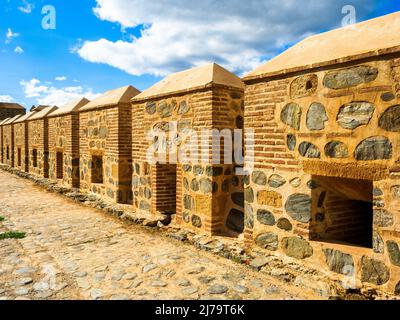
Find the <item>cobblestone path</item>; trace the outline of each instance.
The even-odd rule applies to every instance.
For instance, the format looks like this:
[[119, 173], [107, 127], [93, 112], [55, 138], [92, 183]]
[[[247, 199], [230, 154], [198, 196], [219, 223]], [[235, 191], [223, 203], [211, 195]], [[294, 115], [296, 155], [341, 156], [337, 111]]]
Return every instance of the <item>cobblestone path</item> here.
[[26, 232], [26, 238], [0, 240], [0, 300], [13, 299], [305, 299], [319, 298], [311, 293], [299, 288], [287, 286], [282, 282], [228, 260], [213, 255], [138, 226], [127, 226], [97, 210], [80, 205], [59, 195], [47, 192], [27, 180], [0, 171], [0, 216], [6, 219], [0, 222], [0, 233], [8, 231], [19, 231]]

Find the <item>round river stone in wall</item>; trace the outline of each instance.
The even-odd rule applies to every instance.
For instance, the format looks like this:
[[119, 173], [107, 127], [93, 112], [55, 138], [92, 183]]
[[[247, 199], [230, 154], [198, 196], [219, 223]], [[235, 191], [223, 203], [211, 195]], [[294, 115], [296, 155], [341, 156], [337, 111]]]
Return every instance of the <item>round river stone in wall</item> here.
[[244, 223], [247, 228], [252, 229], [253, 229], [254, 225], [254, 214], [252, 206], [248, 204], [245, 204], [245, 218]]
[[388, 267], [382, 262], [378, 260], [372, 259], [364, 255], [361, 260], [361, 281], [371, 283], [376, 285], [380, 285], [384, 284], [388, 281], [390, 277], [390, 273]]
[[343, 142], [337, 141], [332, 141], [325, 145], [325, 155], [330, 158], [347, 158], [349, 154], [348, 155], [348, 150], [347, 146]]
[[299, 259], [304, 259], [309, 257], [313, 255], [313, 250], [309, 243], [307, 241], [297, 237], [287, 237], [282, 239], [282, 243], [281, 243], [284, 253], [289, 256], [292, 257]]
[[392, 145], [388, 138], [380, 136], [374, 136], [376, 137], [371, 137], [364, 140], [358, 145], [355, 151], [355, 158], [358, 160], [365, 160], [363, 161], [372, 160], [391, 159], [392, 155]]
[[309, 222], [311, 218], [311, 197], [306, 194], [294, 194], [289, 196], [285, 204], [285, 209], [291, 217], [295, 220], [300, 222], [305, 223]]
[[184, 222], [189, 223], [190, 221], [190, 213], [186, 211], [185, 211], [182, 216], [182, 217], [184, 221]]
[[363, 83], [367, 83], [373, 81], [377, 78], [378, 74], [378, 70], [375, 68], [367, 66], [359, 66], [355, 67], [336, 71], [329, 72], [324, 76], [323, 82], [324, 86], [331, 89], [341, 89], [353, 87]]
[[353, 258], [350, 254], [346, 254], [338, 250], [325, 248], [327, 249], [323, 249], [324, 255], [325, 253], [326, 262], [330, 270], [337, 273], [344, 274], [348, 276], [350, 276], [354, 275], [354, 263]]
[[265, 185], [267, 180], [266, 175], [261, 171], [253, 171], [251, 177], [252, 177], [252, 181], [256, 184], [261, 185]]
[[177, 113], [179, 115], [187, 113], [189, 111], [189, 107], [186, 101], [181, 101], [178, 108]]
[[287, 146], [290, 151], [294, 151], [296, 147], [296, 136], [291, 134], [288, 134], [287, 137]]
[[196, 215], [192, 215], [191, 219], [192, 225], [198, 228], [200, 228], [202, 226], [202, 222], [200, 217]]
[[260, 234], [256, 237], [255, 242], [259, 247], [273, 251], [277, 250], [278, 246], [278, 237], [275, 233], [269, 232], [268, 233], [264, 233]]
[[285, 178], [277, 174], [274, 174], [270, 176], [268, 181], [268, 185], [273, 188], [278, 188], [284, 185], [286, 182]]
[[318, 84], [318, 79], [317, 75], [313, 74], [309, 75], [307, 75], [301, 76], [293, 80], [290, 87], [290, 93], [292, 98], [297, 98], [312, 95], [316, 91]]
[[195, 179], [194, 178], [191, 182], [191, 189], [196, 192], [197, 191], [199, 190], [199, 182]]
[[156, 111], [156, 103], [152, 101], [146, 103], [146, 112], [150, 115], [154, 114]]
[[379, 120], [379, 127], [380, 127], [387, 131], [392, 132], [399, 132], [400, 130], [400, 105], [396, 105], [387, 109], [381, 116]]
[[202, 178], [201, 180], [200, 178], [200, 191], [204, 193], [211, 193], [212, 191], [212, 181], [210, 179], [206, 178]]
[[313, 131], [317, 130], [321, 130], [325, 128], [325, 122], [328, 121], [328, 117], [326, 113], [325, 107], [320, 103], [312, 103], [307, 113], [306, 124], [308, 129], [312, 130]]
[[386, 210], [384, 209], [377, 209], [373, 211], [373, 222], [374, 226], [383, 227], [388, 227], [393, 226], [394, 222], [394, 219], [392, 214]]
[[294, 103], [288, 103], [283, 109], [281, 113], [281, 121], [286, 124], [295, 129], [298, 130], [300, 129], [300, 124], [302, 112], [300, 107], [298, 104]]
[[288, 231], [292, 230], [292, 225], [288, 219], [286, 218], [280, 218], [277, 223], [277, 227], [283, 230]]
[[381, 100], [385, 102], [387, 102], [391, 101], [395, 99], [395, 95], [391, 92], [386, 92], [382, 94], [381, 95]]
[[184, 208], [190, 210], [194, 209], [194, 200], [192, 196], [185, 194], [183, 200]]
[[244, 193], [244, 197], [245, 201], [250, 202], [248, 203], [252, 203], [254, 200], [254, 193], [252, 188], [251, 187], [247, 187], [246, 189], [245, 187]]
[[231, 209], [227, 218], [226, 225], [226, 227], [238, 233], [242, 233], [244, 229], [244, 216], [243, 212], [236, 209]]
[[399, 245], [394, 241], [389, 240], [386, 243], [389, 255], [390, 260], [392, 264], [396, 266], [400, 266], [400, 252]]
[[346, 129], [354, 129], [360, 126], [368, 124], [372, 116], [375, 109], [374, 105], [368, 102], [351, 102], [351, 103], [343, 105], [340, 109], [337, 117], [337, 121], [340, 126]]
[[174, 108], [174, 104], [170, 103], [171, 104], [167, 104], [165, 101], [161, 101], [158, 106], [157, 110], [161, 118], [165, 118], [171, 116]]
[[309, 142], [302, 142], [299, 146], [299, 152], [301, 156], [308, 158], [320, 158], [320, 152], [318, 148], [313, 144]]
[[261, 209], [257, 211], [257, 220], [262, 224], [271, 226], [275, 225], [275, 219], [274, 215], [270, 212], [266, 210]]

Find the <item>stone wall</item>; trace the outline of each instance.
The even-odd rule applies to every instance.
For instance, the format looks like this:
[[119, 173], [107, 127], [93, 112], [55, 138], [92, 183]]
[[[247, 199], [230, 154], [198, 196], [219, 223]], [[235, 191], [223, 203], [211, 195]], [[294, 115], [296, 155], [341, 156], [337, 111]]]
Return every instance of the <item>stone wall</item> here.
[[[59, 180], [64, 184], [71, 187], [79, 188], [79, 114], [67, 114], [54, 117], [49, 117], [49, 178], [53, 180]], [[62, 178], [57, 175], [57, 166], [61, 166]], [[62, 163], [58, 163], [60, 160]], [[59, 154], [58, 159], [57, 154]]]
[[377, 287], [392, 292], [400, 279], [400, 229], [399, 188], [400, 180], [399, 152], [400, 110], [400, 59], [384, 57], [376, 60], [331, 67], [324, 69], [268, 79], [247, 81], [245, 93], [245, 127], [255, 129], [255, 169], [245, 182], [246, 240], [254, 242], [256, 247], [271, 252], [282, 253], [295, 259], [301, 259], [308, 265], [321, 265], [330, 275], [358, 287]]
[[29, 158], [28, 135], [28, 127], [26, 122], [14, 123], [14, 147], [15, 145], [14, 151], [15, 167], [22, 171], [29, 172]]
[[[132, 203], [132, 197], [131, 182], [132, 172], [131, 149], [131, 106], [128, 104], [121, 104], [117, 106], [80, 112], [80, 143], [79, 147], [80, 161], [80, 188], [94, 193], [120, 203]], [[92, 161], [93, 157], [97, 157], [102, 158], [103, 164], [103, 183], [92, 183]]]
[[[185, 129], [192, 129], [200, 136], [201, 129], [234, 129], [243, 125], [242, 108], [243, 94], [240, 90], [221, 87], [214, 88], [186, 94], [171, 96], [166, 96], [155, 99], [133, 103], [133, 116], [132, 131], [133, 147], [132, 151], [134, 167], [133, 182], [134, 209], [154, 213], [165, 210], [161, 192], [170, 188], [176, 188], [176, 203], [167, 203], [168, 208], [176, 213], [176, 221], [190, 228], [203, 230], [213, 233], [241, 233], [243, 228], [243, 196], [242, 179], [234, 175], [234, 164], [223, 164], [223, 157], [220, 165], [211, 165], [211, 141], [208, 142], [205, 154], [201, 156], [198, 142], [191, 141], [185, 133]], [[157, 145], [160, 141], [148, 139], [145, 135], [152, 129], [158, 129], [165, 132], [168, 138], [171, 128], [170, 123], [178, 129], [174, 144], [179, 147], [183, 146], [199, 159], [207, 159], [208, 161], [193, 163], [186, 161], [182, 163], [178, 162], [174, 168], [176, 180], [175, 184], [161, 175], [156, 171], [171, 169], [162, 164], [155, 165], [148, 162], [146, 155], [147, 151], [152, 144]]]
[[14, 146], [13, 139], [14, 135], [14, 131], [13, 124], [9, 124], [7, 125], [3, 125], [3, 163], [6, 164], [10, 166], [14, 166], [14, 153], [13, 155]]
[[[48, 178], [49, 177], [48, 148], [48, 121], [47, 117], [42, 119], [34, 120], [28, 120], [27, 124], [28, 126], [28, 134], [29, 156], [29, 172], [43, 177]], [[36, 153], [36, 166], [35, 163], [35, 151]]]

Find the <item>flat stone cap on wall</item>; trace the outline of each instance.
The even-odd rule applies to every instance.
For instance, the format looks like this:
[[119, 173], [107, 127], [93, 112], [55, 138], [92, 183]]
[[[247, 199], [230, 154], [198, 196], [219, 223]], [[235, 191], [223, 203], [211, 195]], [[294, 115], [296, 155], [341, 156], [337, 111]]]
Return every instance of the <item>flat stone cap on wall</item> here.
[[20, 123], [25, 121], [29, 119], [38, 112], [36, 111], [31, 111], [27, 113], [16, 120], [15, 119], [14, 123]]
[[59, 108], [55, 106], [50, 106], [43, 109], [42, 110], [37, 112], [28, 119], [29, 120], [38, 120], [50, 116], [48, 115]]
[[25, 108], [19, 104], [15, 103], [4, 102], [0, 102], [0, 109], [11, 109], [24, 110]]
[[8, 120], [3, 123], [3, 125], [8, 125], [14, 123], [17, 119], [21, 117], [21, 115], [17, 115], [13, 117], [8, 119]]
[[108, 91], [99, 97], [93, 100], [81, 108], [80, 107], [80, 111], [84, 111], [99, 108], [111, 106], [115, 106], [121, 103], [129, 103], [132, 98], [140, 93], [140, 91], [132, 86], [125, 86], [120, 88]]
[[351, 61], [364, 58], [400, 51], [400, 12], [396, 12], [385, 16], [365, 21], [360, 23], [319, 34], [307, 38], [253, 71], [247, 74], [243, 79], [245, 81], [260, 78], [264, 78], [287, 73], [301, 71], [307, 69]]
[[77, 112], [84, 106], [88, 104], [90, 101], [87, 99], [83, 97], [83, 98], [78, 99], [67, 104], [61, 107], [50, 114], [49, 117], [54, 117], [68, 114], [72, 113]]
[[174, 94], [183, 93], [191, 91], [203, 89], [214, 84], [243, 89], [244, 85], [240, 78], [217, 64], [212, 63], [206, 65], [190, 69], [169, 75], [162, 80], [132, 99], [133, 101], [144, 100], [157, 97]]

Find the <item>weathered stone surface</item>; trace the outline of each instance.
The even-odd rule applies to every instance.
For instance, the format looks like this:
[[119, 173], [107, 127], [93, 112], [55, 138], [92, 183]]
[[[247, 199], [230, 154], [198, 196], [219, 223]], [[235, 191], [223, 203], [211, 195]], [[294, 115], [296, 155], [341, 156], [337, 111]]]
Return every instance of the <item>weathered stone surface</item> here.
[[306, 124], [308, 129], [313, 131], [316, 130], [321, 130], [325, 128], [325, 122], [328, 121], [328, 117], [324, 106], [320, 103], [312, 103], [307, 113]]
[[146, 103], [146, 111], [149, 115], [153, 115], [156, 111], [156, 103], [152, 101], [150, 101]]
[[368, 102], [352, 102], [342, 106], [339, 110], [338, 116], [337, 117], [337, 121], [342, 128], [349, 129], [354, 129], [360, 126], [368, 124], [374, 112], [375, 108], [373, 104]]
[[182, 168], [184, 172], [190, 172], [192, 170], [192, 166], [188, 164], [184, 164], [183, 166], [182, 164]]
[[173, 108], [174, 110], [174, 105], [171, 103], [167, 104], [165, 101], [161, 101], [158, 105], [158, 106], [157, 110], [161, 118], [163, 118], [170, 117], [172, 114]]
[[343, 89], [352, 87], [356, 86], [360, 84], [367, 83], [373, 81], [377, 78], [378, 74], [378, 69], [368, 66], [358, 66], [356, 67], [328, 72], [323, 79], [323, 83], [325, 87], [332, 89]]
[[302, 112], [300, 107], [298, 104], [294, 103], [288, 103], [283, 109], [281, 113], [281, 121], [286, 124], [295, 129], [298, 130], [300, 129], [300, 124]]
[[325, 253], [326, 262], [328, 266], [331, 271], [349, 276], [355, 275], [354, 274], [354, 263], [353, 258], [350, 254], [346, 254], [338, 250], [332, 249], [323, 249], [324, 255]]
[[244, 229], [244, 214], [243, 212], [233, 208], [230, 211], [227, 218], [226, 225], [229, 229], [239, 233], [242, 233]]
[[186, 211], [182, 213], [184, 214], [182, 215], [184, 222], [189, 223], [190, 221], [190, 212]]
[[307, 158], [320, 158], [320, 152], [317, 146], [309, 142], [302, 142], [299, 146], [298, 150], [299, 150], [300, 155]]
[[287, 137], [287, 146], [290, 151], [294, 151], [296, 147], [297, 142], [296, 140], [296, 136], [291, 134], [288, 134]]
[[384, 284], [388, 281], [390, 277], [390, 273], [388, 267], [382, 262], [378, 260], [372, 259], [364, 255], [361, 259], [361, 281], [371, 283], [376, 285], [380, 285]]
[[192, 215], [191, 220], [193, 226], [200, 228], [202, 226], [202, 222], [200, 217], [196, 215]]
[[314, 180], [309, 180], [307, 183], [307, 187], [312, 190], [317, 188], [318, 187], [318, 183]]
[[330, 158], [347, 158], [349, 154], [347, 145], [345, 143], [338, 141], [332, 141], [325, 145], [325, 155]]
[[309, 222], [311, 218], [311, 205], [312, 201], [309, 195], [305, 194], [294, 194], [289, 196], [287, 200], [285, 205], [285, 209], [291, 217], [295, 220], [300, 222], [305, 223]]
[[395, 99], [395, 95], [391, 92], [386, 92], [381, 94], [381, 100], [385, 102], [388, 102]]
[[197, 191], [199, 190], [199, 183], [196, 179], [192, 179], [191, 183], [191, 187], [192, 191], [196, 192]]
[[219, 285], [217, 284], [212, 286], [206, 291], [210, 294], [222, 294], [227, 292], [228, 290], [229, 289], [225, 286], [223, 285]]
[[261, 224], [268, 225], [272, 226], [275, 225], [275, 219], [274, 215], [270, 212], [266, 210], [262, 209], [259, 209], [257, 212], [257, 219]]
[[189, 110], [189, 106], [186, 101], [181, 101], [177, 110], [177, 114], [180, 115], [187, 113]]
[[277, 223], [277, 227], [283, 230], [288, 231], [292, 230], [292, 225], [288, 219], [286, 218], [282, 218], [278, 219]]
[[400, 251], [399, 246], [395, 241], [389, 240], [386, 243], [386, 244], [388, 251], [390, 260], [392, 264], [396, 266], [400, 266]]
[[235, 192], [231, 194], [231, 198], [233, 203], [243, 208], [244, 206], [244, 193], [242, 192]]
[[253, 171], [251, 177], [252, 177], [252, 181], [256, 184], [261, 185], [265, 185], [267, 180], [265, 173], [261, 171]]
[[193, 166], [193, 173], [197, 175], [202, 175], [204, 171], [204, 170], [200, 165], [197, 165]]
[[206, 174], [209, 176], [220, 176], [223, 172], [223, 168], [221, 167], [207, 166], [206, 169]]
[[245, 204], [245, 218], [244, 223], [246, 227], [246, 228], [253, 229], [254, 225], [254, 214], [252, 206], [249, 204]]
[[392, 132], [399, 132], [400, 130], [400, 105], [396, 105], [389, 108], [380, 116], [379, 121], [379, 127], [380, 127], [387, 131]]
[[255, 240], [256, 244], [260, 247], [264, 249], [268, 249], [269, 250], [274, 251], [278, 249], [278, 237], [275, 233], [269, 232], [267, 233], [263, 233], [258, 235]]
[[200, 178], [200, 191], [207, 194], [212, 192], [212, 181], [210, 179], [206, 178], [202, 178], [201, 180]]
[[298, 77], [292, 81], [291, 85], [290, 86], [290, 93], [292, 98], [297, 98], [312, 95], [317, 90], [318, 84], [318, 79], [317, 75], [313, 74], [308, 74], [310, 75], [305, 75]]
[[268, 205], [274, 207], [281, 207], [282, 205], [282, 195], [274, 191], [272, 191], [262, 190], [257, 193], [257, 196], [258, 204], [263, 205]]
[[146, 210], [146, 211], [150, 210], [150, 204], [147, 202], [143, 200], [141, 202], [140, 200], [139, 208], [142, 210]]
[[391, 193], [393, 197], [394, 198], [396, 199], [400, 199], [400, 185], [394, 185], [396, 186], [392, 186], [391, 189]]
[[387, 137], [374, 136], [376, 137], [371, 137], [364, 140], [358, 145], [355, 151], [355, 158], [358, 160], [368, 161], [369, 160], [374, 160], [391, 159], [392, 155], [392, 144]]
[[290, 181], [291, 186], [295, 188], [299, 187], [301, 184], [301, 179], [297, 177], [295, 178], [294, 178], [291, 180]]
[[250, 203], [254, 202], [254, 193], [252, 188], [251, 187], [247, 187], [246, 189], [245, 187], [244, 194], [244, 198], [246, 202]]
[[194, 202], [195, 204], [193, 197], [187, 194], [185, 194], [183, 198], [183, 200], [184, 208], [188, 210], [193, 210], [194, 208]]
[[281, 243], [282, 247], [282, 249], [286, 255], [299, 259], [304, 259], [312, 256], [313, 252], [313, 250], [309, 243], [307, 241], [297, 237], [287, 237], [283, 238]]
[[378, 232], [374, 231], [373, 234], [372, 242], [373, 250], [376, 253], [384, 253], [384, 244], [383, 240], [379, 234]]
[[377, 209], [373, 211], [373, 222], [375, 226], [382, 227], [389, 227], [393, 225], [394, 223], [394, 219], [392, 214], [386, 210], [384, 209]]
[[285, 178], [280, 175], [276, 174], [274, 174], [270, 176], [268, 180], [268, 185], [273, 188], [278, 188], [284, 185], [286, 182]]

